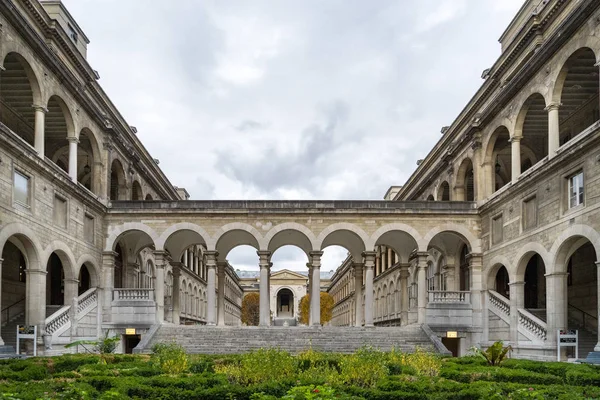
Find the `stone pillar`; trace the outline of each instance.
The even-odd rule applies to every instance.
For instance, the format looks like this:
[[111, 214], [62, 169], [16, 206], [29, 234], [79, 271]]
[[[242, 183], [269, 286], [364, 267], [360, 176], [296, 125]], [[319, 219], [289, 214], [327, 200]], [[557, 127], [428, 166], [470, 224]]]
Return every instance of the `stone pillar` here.
[[[3, 308], [2, 299], [2, 284], [1, 280], [2, 276], [2, 266], [3, 260], [4, 259], [0, 258], [0, 310], [4, 309]], [[4, 342], [1, 335], [1, 329], [2, 327], [0, 323], [0, 346], [4, 346], [5, 343]], [[1, 319], [1, 314], [0, 317]]]
[[216, 273], [217, 263], [216, 259], [219, 253], [215, 251], [206, 251], [205, 254], [206, 259], [207, 275], [207, 290], [208, 294], [207, 297], [206, 324], [214, 326], [216, 323], [215, 315], [216, 297]]
[[33, 269], [26, 269], [27, 280], [26, 281], [26, 325], [34, 325], [38, 326], [39, 335], [41, 335], [44, 328], [46, 313], [46, 282], [47, 272], [45, 271]]
[[311, 326], [318, 326], [321, 324], [320, 319], [320, 275], [321, 257], [324, 252], [318, 251], [314, 251], [309, 253], [312, 265], [312, 280], [310, 301], [311, 305], [311, 311], [312, 319]]
[[363, 312], [362, 303], [362, 292], [363, 270], [363, 264], [354, 262], [354, 267], [355, 289], [354, 293], [355, 309], [355, 327], [362, 327]]
[[69, 137], [67, 138], [69, 145], [68, 144], [69, 152], [69, 158], [68, 172], [71, 179], [75, 182], [77, 182], [77, 168], [78, 170], [77, 161], [77, 146], [79, 142], [78, 137]]
[[110, 322], [112, 318], [111, 319], [112, 308], [111, 304], [113, 299], [115, 263], [115, 259], [118, 253], [112, 251], [102, 252], [102, 280], [101, 284], [102, 290], [102, 310], [103, 322]]
[[567, 278], [568, 274], [565, 272], [559, 272], [561, 273], [546, 274], [546, 296], [547, 318], [547, 344], [556, 345], [556, 331], [560, 329], [564, 329], [568, 328], [567, 323], [567, 308], [568, 302], [567, 293]]
[[[594, 346], [594, 351], [599, 352], [600, 352], [600, 262], [596, 262], [597, 272], [597, 296], [598, 306], [597, 310], [598, 312], [597, 318], [598, 322], [597, 330], [598, 334], [598, 341], [595, 347]], [[1, 259], [0, 261], [0, 267], [1, 265]], [[1, 272], [1, 267], [0, 269], [0, 274]]]
[[473, 166], [474, 188], [474, 197], [475, 201], [479, 202], [485, 198], [485, 192], [484, 188], [486, 179], [484, 173], [482, 173], [482, 151], [481, 134], [479, 133], [475, 135], [471, 144], [471, 148], [473, 149]]
[[224, 326], [225, 324], [225, 270], [227, 263], [225, 262], [218, 262], [218, 280], [217, 278], [218, 285], [218, 291], [217, 314], [217, 326]]
[[560, 103], [551, 103], [545, 108], [548, 113], [548, 158], [550, 159], [554, 157], [559, 147], [559, 111]]
[[269, 287], [270, 259], [271, 253], [268, 251], [258, 251], [260, 272], [259, 289], [260, 302], [259, 311], [259, 326], [270, 326], [270, 310]]
[[457, 290], [456, 286], [455, 275], [455, 266], [453, 265], [444, 265], [442, 268], [444, 272], [446, 283], [445, 290], [449, 291], [453, 291]]
[[373, 310], [374, 306], [373, 297], [373, 293], [374, 269], [376, 253], [372, 251], [367, 252], [363, 252], [363, 256], [365, 260], [364, 266], [365, 272], [365, 303], [364, 307], [365, 321], [365, 327], [373, 327]]
[[409, 302], [408, 279], [410, 275], [409, 270], [410, 264], [404, 263], [400, 265], [400, 279], [401, 301], [401, 325], [408, 325]]
[[524, 291], [525, 281], [520, 281], [518, 282], [513, 282], [509, 283], [510, 297], [510, 330], [509, 339], [512, 344], [516, 345], [518, 342], [518, 326], [519, 320], [518, 313], [518, 309], [524, 309]]
[[79, 281], [80, 280], [74, 279], [66, 279], [65, 277], [64, 282], [64, 305], [67, 305], [72, 303], [73, 299], [78, 297]]
[[307, 294], [309, 297], [308, 318], [308, 325], [311, 326], [312, 324], [312, 319], [311, 302], [310, 298], [312, 297], [312, 286], [313, 280], [312, 269], [312, 265], [310, 262], [306, 264], [308, 269], [308, 279]]
[[173, 279], [172, 287], [171, 302], [172, 311], [171, 313], [172, 319], [172, 323], [179, 325], [180, 323], [181, 300], [180, 291], [181, 289], [180, 285], [181, 269], [184, 265], [180, 262], [171, 262]]
[[164, 322], [164, 307], [165, 285], [165, 267], [168, 261], [166, 252], [162, 251], [154, 251], [155, 261], [155, 267], [156, 273], [154, 295], [155, 295], [156, 309], [156, 321], [160, 324]]
[[44, 159], [45, 155], [45, 118], [45, 114], [49, 111], [45, 107], [38, 105], [33, 105], [35, 115], [34, 120], [34, 146], [40, 158]]
[[521, 155], [520, 142], [522, 138], [519, 136], [514, 136], [509, 140], [511, 144], [511, 179], [512, 183], [516, 183], [516, 182], [521, 174]]
[[474, 331], [472, 335], [472, 343], [477, 344], [482, 342], [482, 333], [484, 328], [483, 321], [483, 299], [486, 294], [483, 289], [482, 274], [482, 254], [474, 253], [467, 254], [467, 262], [469, 263], [471, 300]]
[[427, 258], [429, 254], [426, 252], [418, 252], [416, 256], [417, 256], [417, 288], [418, 292], [417, 297], [418, 311], [418, 315], [417, 319], [418, 323], [422, 324], [426, 322], [426, 309], [428, 301], [427, 269], [428, 267]]

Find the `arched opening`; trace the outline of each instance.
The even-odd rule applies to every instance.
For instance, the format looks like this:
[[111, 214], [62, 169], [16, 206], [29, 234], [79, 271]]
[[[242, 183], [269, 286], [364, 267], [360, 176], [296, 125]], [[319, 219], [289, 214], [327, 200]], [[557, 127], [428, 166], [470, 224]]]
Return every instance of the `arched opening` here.
[[438, 190], [437, 197], [438, 201], [450, 201], [450, 187], [447, 181], [443, 181]]
[[429, 253], [433, 258], [438, 260], [439, 286], [445, 288], [442, 290], [451, 291], [471, 291], [471, 264], [469, 255], [471, 251], [471, 244], [467, 238], [459, 232], [452, 230], [444, 230], [433, 235], [430, 240], [427, 248]]
[[470, 290], [471, 282], [471, 273], [468, 260], [468, 256], [469, 252], [467, 246], [463, 245], [461, 248], [459, 262], [459, 291], [466, 291]]
[[91, 276], [90, 272], [88, 268], [85, 264], [83, 264], [80, 269], [78, 280], [79, 281], [78, 286], [78, 295], [82, 294], [91, 288]]
[[153, 199], [152, 195], [149, 193], [148, 193], [145, 198], [146, 201], [152, 201]]
[[545, 266], [543, 260], [538, 254], [534, 254], [529, 260], [526, 267], [524, 278], [525, 283], [524, 290], [525, 294], [524, 303], [525, 308], [545, 321], [546, 319], [545, 313], [546, 305], [546, 293]]
[[503, 265], [498, 270], [495, 277], [494, 286], [495, 291], [508, 299], [510, 299], [509, 275], [507, 270]]
[[39, 95], [37, 81], [30, 67], [23, 57], [15, 53], [9, 53], [4, 60], [4, 70], [0, 70], [0, 121], [19, 136], [26, 142], [33, 147], [34, 141], [35, 112], [32, 106], [38, 100], [34, 97], [40, 97], [34, 95], [34, 87]]
[[286, 288], [281, 288], [277, 293], [277, 297], [276, 302], [277, 306], [276, 311], [276, 316], [282, 318], [295, 318], [295, 310], [294, 297], [293, 293], [290, 289]]
[[109, 196], [110, 200], [118, 200], [127, 199], [126, 188], [126, 184], [125, 173], [123, 167], [121, 163], [118, 159], [114, 159], [111, 165], [111, 169], [109, 191]]
[[462, 161], [461, 165], [457, 174], [457, 184], [455, 188], [456, 196], [457, 201], [475, 201], [475, 180], [473, 166], [471, 159], [467, 158]]
[[[3, 332], [16, 332], [16, 324], [24, 325], [26, 321], [26, 271], [29, 266], [26, 256], [26, 251], [21, 240], [15, 237], [11, 237], [6, 243], [1, 251], [2, 267], [0, 279], [2, 287], [0, 302], [0, 309], [2, 309], [2, 313], [0, 313], [0, 324]], [[2, 335], [6, 345], [16, 346], [16, 341], [13, 335]]]
[[143, 199], [143, 194], [142, 189], [140, 184], [137, 180], [133, 182], [132, 189], [131, 200], [138, 201], [144, 200]]
[[69, 143], [67, 139], [69, 136], [74, 137], [73, 124], [70, 113], [66, 104], [59, 96], [51, 96], [47, 105], [47, 111], [45, 121], [45, 128], [44, 132], [45, 138], [45, 156], [66, 172], [68, 172], [69, 162]]
[[431, 194], [427, 197], [427, 201], [433, 201], [435, 200], [433, 195]]
[[120, 244], [117, 244], [115, 250], [116, 256], [115, 254], [114, 273], [114, 288], [123, 288], [124, 262], [124, 256], [122, 248]]
[[[517, 119], [517, 125], [515, 135], [522, 137], [520, 144], [521, 150], [521, 161], [524, 163], [528, 160], [532, 163], [544, 159], [548, 154], [548, 113], [546, 110], [546, 102], [543, 96], [539, 93], [535, 93], [526, 100], [521, 110]], [[522, 172], [526, 171], [528, 164], [523, 164], [522, 167]], [[531, 160], [531, 156], [528, 152], [532, 153], [535, 160]]]
[[46, 300], [47, 308], [49, 309], [48, 314], [49, 315], [65, 304], [65, 276], [63, 264], [60, 258], [56, 253], [52, 253], [48, 260], [47, 269], [47, 279]]
[[590, 48], [582, 48], [571, 55], [563, 67], [558, 79], [557, 86], [563, 78], [560, 96], [559, 121], [559, 144], [563, 145], [600, 119], [600, 115], [598, 67], [596, 65], [596, 56]]
[[98, 194], [99, 181], [99, 177], [101, 174], [101, 166], [96, 164], [96, 156], [98, 153], [97, 144], [93, 135], [89, 130], [85, 129], [81, 131], [79, 138], [79, 143], [77, 149], [77, 181], [92, 192]]
[[492, 193], [500, 189], [511, 181], [512, 176], [511, 155], [511, 144], [509, 143], [510, 135], [508, 130], [506, 127], [502, 126], [495, 131], [490, 142], [490, 147], [487, 156], [487, 160], [490, 164], [492, 169], [491, 173]]

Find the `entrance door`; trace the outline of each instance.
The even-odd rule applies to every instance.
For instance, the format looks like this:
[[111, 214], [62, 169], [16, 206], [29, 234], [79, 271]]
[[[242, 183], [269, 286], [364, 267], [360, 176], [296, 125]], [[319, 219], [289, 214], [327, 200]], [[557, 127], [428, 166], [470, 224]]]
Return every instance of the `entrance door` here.
[[131, 354], [133, 353], [133, 349], [138, 345], [141, 340], [141, 335], [125, 335], [124, 338], [125, 338], [124, 343], [125, 341], [125, 354]]

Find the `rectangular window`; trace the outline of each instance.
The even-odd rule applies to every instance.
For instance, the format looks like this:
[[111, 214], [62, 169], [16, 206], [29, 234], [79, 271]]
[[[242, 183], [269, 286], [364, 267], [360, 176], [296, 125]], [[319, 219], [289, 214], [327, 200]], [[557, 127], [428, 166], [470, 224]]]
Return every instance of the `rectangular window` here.
[[94, 218], [87, 214], [84, 217], [84, 234], [85, 240], [89, 242], [93, 242], [94, 240]]
[[583, 171], [580, 171], [575, 174], [570, 176], [568, 179], [568, 186], [569, 190], [568, 195], [569, 196], [568, 203], [568, 208], [572, 208], [584, 204], [584, 180]]
[[537, 225], [537, 197], [533, 196], [525, 200], [523, 204], [523, 231], [533, 228]]
[[14, 201], [24, 205], [29, 206], [30, 204], [30, 178], [27, 176], [17, 171], [14, 171], [14, 175], [13, 184], [14, 182], [13, 191]]
[[503, 218], [502, 214], [500, 214], [492, 218], [492, 244], [496, 244], [502, 242], [503, 238]]
[[54, 224], [64, 229], [68, 228], [67, 227], [67, 201], [63, 198], [55, 195], [54, 199], [53, 218]]

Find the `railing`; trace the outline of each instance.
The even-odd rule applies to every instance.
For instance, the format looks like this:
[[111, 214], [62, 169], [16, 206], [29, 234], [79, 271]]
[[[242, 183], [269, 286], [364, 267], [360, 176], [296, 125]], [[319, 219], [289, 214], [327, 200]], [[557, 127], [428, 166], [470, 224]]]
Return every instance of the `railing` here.
[[444, 304], [449, 303], [453, 303], [470, 304], [470, 291], [429, 291], [429, 303], [440, 303]]
[[509, 300], [500, 294], [492, 290], [488, 290], [489, 297], [489, 303], [499, 311], [503, 314], [508, 317], [510, 314], [510, 307]]
[[[0, 313], [0, 324], [10, 322], [11, 314], [13, 318], [18, 315], [23, 313], [25, 310], [24, 306], [25, 298], [22, 298], [16, 302], [2, 309]], [[16, 307], [23, 304], [23, 307]]]
[[146, 288], [140, 288], [126, 289], [120, 288], [113, 290], [113, 300], [115, 301], [119, 300], [138, 301], [154, 301], [154, 289]]
[[572, 311], [581, 315], [581, 318], [575, 318], [579, 321], [581, 321], [581, 327], [586, 330], [594, 332], [598, 332], [598, 317], [586, 312], [578, 307], [568, 304], [569, 311]]
[[545, 341], [547, 337], [547, 324], [536, 317], [530, 313], [523, 309], [518, 309], [518, 315], [519, 325], [523, 327], [530, 332], [541, 341]]
[[77, 314], [79, 315], [89, 307], [91, 307], [97, 303], [98, 296], [97, 293], [97, 288], [91, 288], [85, 292], [77, 298]]
[[45, 333], [51, 335], [53, 334], [66, 325], [70, 322], [70, 312], [71, 306], [64, 306], [50, 316], [45, 320]]

